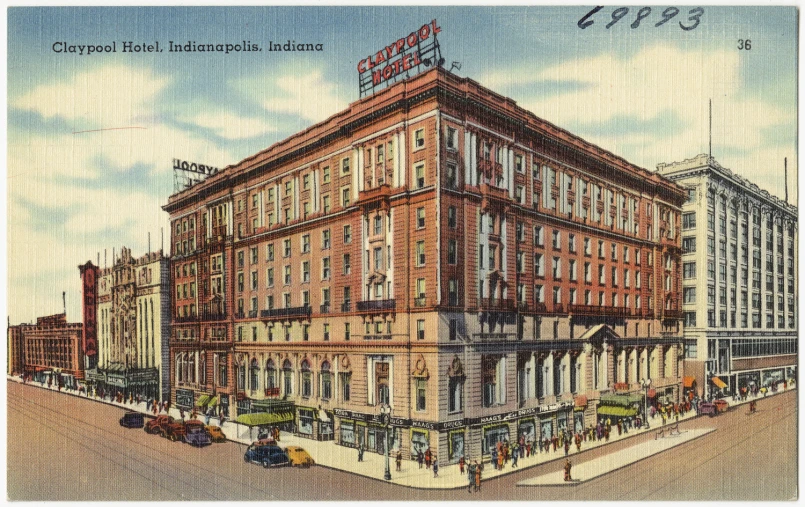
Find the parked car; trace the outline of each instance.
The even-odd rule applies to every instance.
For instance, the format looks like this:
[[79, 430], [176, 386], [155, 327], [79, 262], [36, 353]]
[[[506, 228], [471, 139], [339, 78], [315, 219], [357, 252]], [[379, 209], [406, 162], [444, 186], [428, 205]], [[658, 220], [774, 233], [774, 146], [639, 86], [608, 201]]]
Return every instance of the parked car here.
[[247, 449], [244, 455], [244, 462], [251, 463], [262, 464], [265, 468], [287, 466], [291, 464], [287, 454], [281, 447], [274, 445], [256, 445], [252, 444]]
[[715, 405], [718, 412], [725, 412], [728, 410], [729, 406], [728, 402], [726, 400], [722, 399], [717, 399], [713, 401], [714, 406]]
[[168, 425], [173, 424], [175, 420], [171, 416], [165, 415], [160, 415], [153, 419], [149, 420], [144, 426], [144, 431], [150, 434], [159, 434], [164, 436], [167, 429]]
[[216, 426], [206, 426], [206, 429], [210, 436], [213, 442], [226, 442], [227, 438], [220, 427]]
[[712, 417], [718, 414], [718, 409], [715, 403], [705, 401], [699, 403], [699, 407], [698, 411], [700, 415], [708, 415]]
[[172, 441], [183, 441], [186, 433], [186, 423], [182, 420], [178, 420], [174, 419], [173, 422], [169, 423], [166, 427], [162, 435]]
[[119, 422], [121, 426], [128, 428], [140, 428], [144, 427], [144, 416], [142, 413], [132, 412], [126, 412]]
[[191, 420], [185, 423], [185, 427], [184, 442], [200, 447], [205, 445], [209, 445], [212, 443], [212, 439], [205, 426], [201, 421]]
[[315, 464], [314, 460], [306, 450], [298, 446], [287, 446], [285, 450], [292, 466], [295, 466], [307, 468]]

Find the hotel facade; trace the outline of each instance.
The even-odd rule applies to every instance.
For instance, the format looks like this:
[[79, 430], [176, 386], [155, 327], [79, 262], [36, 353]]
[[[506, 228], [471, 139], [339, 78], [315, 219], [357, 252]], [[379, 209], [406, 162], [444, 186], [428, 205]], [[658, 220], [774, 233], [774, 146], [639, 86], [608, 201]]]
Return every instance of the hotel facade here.
[[742, 388], [769, 387], [796, 376], [798, 344], [797, 335], [797, 314], [798, 244], [797, 208], [761, 189], [755, 184], [725, 168], [706, 154], [684, 161], [658, 165], [658, 171], [687, 189], [688, 198], [683, 207], [682, 223], [683, 271], [682, 287], [686, 354], [684, 383], [692, 388], [695, 381], [698, 395], [714, 396], [722, 389], [732, 395]]
[[[687, 194], [675, 184], [548, 123], [475, 82], [436, 67], [351, 104], [346, 110], [171, 196], [164, 208], [170, 215], [172, 235], [171, 282], [173, 294], [170, 358], [173, 403], [235, 418], [269, 411], [300, 435], [383, 452], [387, 443], [408, 458], [430, 447], [443, 463], [486, 454], [498, 440], [534, 439], [595, 424], [598, 416], [634, 416], [644, 405], [678, 400], [682, 365], [680, 211]], [[383, 405], [392, 407], [388, 427], [380, 417]]]

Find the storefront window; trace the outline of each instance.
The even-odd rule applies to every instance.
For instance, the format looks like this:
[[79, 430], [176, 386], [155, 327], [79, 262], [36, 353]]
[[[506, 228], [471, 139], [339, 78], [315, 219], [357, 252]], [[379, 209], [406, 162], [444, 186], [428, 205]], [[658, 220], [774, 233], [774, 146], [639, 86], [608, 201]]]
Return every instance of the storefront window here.
[[298, 412], [299, 414], [299, 424], [298, 422], [299, 432], [302, 434], [311, 435], [313, 432], [313, 411], [309, 409], [304, 409], [300, 408]]
[[584, 413], [580, 411], [574, 413], [574, 428], [575, 432], [582, 432], [584, 429]]
[[553, 434], [553, 421], [549, 420], [543, 420], [540, 422], [541, 428], [541, 436], [543, 440], [547, 438], [552, 438]]
[[518, 427], [518, 437], [523, 436], [526, 442], [536, 440], [536, 433], [534, 420], [521, 420]]
[[429, 433], [427, 430], [423, 430], [411, 429], [411, 453], [414, 457], [420, 450], [423, 454], [429, 446]]
[[449, 445], [449, 459], [451, 462], [456, 461], [464, 455], [464, 430], [450, 432], [448, 441]]
[[484, 429], [484, 437], [482, 441], [482, 454], [489, 454], [492, 448], [494, 448], [498, 442], [509, 440], [509, 429], [508, 425], [501, 425]]
[[557, 427], [558, 433], [562, 433], [568, 429], [568, 416], [566, 412], [558, 412], [557, 415]]
[[340, 440], [342, 444], [351, 445], [355, 445], [355, 433], [354, 431], [355, 427], [353, 421], [342, 421], [340, 427]]

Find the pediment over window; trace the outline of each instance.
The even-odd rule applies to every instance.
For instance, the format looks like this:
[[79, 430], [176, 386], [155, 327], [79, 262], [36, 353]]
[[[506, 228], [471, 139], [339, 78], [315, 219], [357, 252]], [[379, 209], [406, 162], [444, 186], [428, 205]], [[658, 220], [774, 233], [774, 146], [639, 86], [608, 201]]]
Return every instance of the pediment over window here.
[[427, 368], [425, 360], [422, 354], [419, 354], [415, 363], [414, 369], [412, 372], [412, 376], [416, 378], [429, 379], [429, 372]]
[[462, 363], [458, 356], [455, 356], [448, 370], [448, 376], [452, 378], [455, 377], [464, 377], [465, 375]]

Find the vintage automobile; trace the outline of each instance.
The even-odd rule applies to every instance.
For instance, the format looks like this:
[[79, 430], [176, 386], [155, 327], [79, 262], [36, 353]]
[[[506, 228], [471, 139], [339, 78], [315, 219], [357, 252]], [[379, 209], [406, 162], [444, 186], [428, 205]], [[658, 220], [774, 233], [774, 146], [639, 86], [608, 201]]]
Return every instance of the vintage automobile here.
[[725, 412], [728, 410], [729, 406], [728, 402], [726, 400], [722, 399], [717, 399], [712, 402], [715, 405], [718, 412]]
[[699, 415], [708, 415], [712, 417], [718, 414], [718, 409], [715, 403], [710, 402], [706, 401], [701, 401], [698, 406], [698, 411]]
[[196, 446], [210, 445], [212, 443], [212, 439], [205, 426], [201, 421], [195, 420], [190, 420], [185, 423], [184, 428], [185, 426], [184, 442]]
[[226, 442], [227, 438], [220, 427], [216, 426], [206, 426], [206, 429], [212, 440], [212, 442]]
[[162, 434], [162, 436], [167, 438], [172, 441], [183, 441], [186, 433], [186, 423], [182, 420], [178, 420], [174, 419], [173, 422], [169, 423]]
[[315, 462], [307, 451], [301, 447], [297, 446], [287, 446], [285, 450], [292, 466], [307, 468], [315, 464]]
[[252, 444], [247, 449], [244, 455], [244, 462], [251, 463], [261, 464], [266, 468], [287, 466], [291, 464], [287, 454], [281, 447], [274, 445], [261, 445], [259, 446]]
[[145, 423], [144, 422], [144, 416], [142, 413], [132, 412], [126, 412], [119, 422], [121, 426], [128, 428], [143, 428]]
[[171, 416], [165, 415], [160, 415], [155, 418], [148, 421], [144, 426], [144, 431], [150, 434], [159, 434], [164, 436], [167, 429], [168, 425], [173, 424], [175, 420]]

